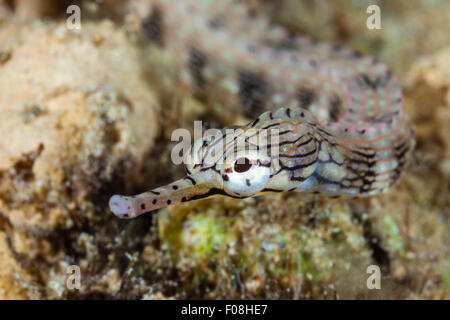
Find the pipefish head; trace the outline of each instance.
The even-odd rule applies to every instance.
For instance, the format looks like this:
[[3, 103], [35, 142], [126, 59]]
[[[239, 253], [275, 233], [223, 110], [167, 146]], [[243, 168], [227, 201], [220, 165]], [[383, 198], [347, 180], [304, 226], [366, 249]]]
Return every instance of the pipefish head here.
[[[167, 185], [133, 196], [114, 195], [109, 202], [111, 211], [120, 218], [133, 218], [147, 212], [153, 211], [172, 204], [200, 199], [218, 195], [227, 196], [240, 199], [253, 196], [263, 192], [282, 191], [284, 186], [289, 187], [279, 177], [273, 178], [273, 174], [278, 168], [274, 161], [276, 159], [272, 146], [278, 146], [277, 134], [281, 122], [279, 118], [273, 119], [273, 114], [265, 113], [254, 121], [240, 128], [227, 128], [220, 130], [216, 130], [195, 141], [184, 159], [187, 175], [183, 178]], [[282, 186], [276, 190], [271, 185]], [[277, 113], [284, 114], [283, 109]]]

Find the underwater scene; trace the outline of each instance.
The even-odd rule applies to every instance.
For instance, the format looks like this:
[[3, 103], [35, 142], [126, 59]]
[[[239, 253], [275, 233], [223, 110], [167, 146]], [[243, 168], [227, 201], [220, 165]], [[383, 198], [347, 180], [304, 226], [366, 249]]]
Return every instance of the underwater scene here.
[[351, 299], [449, 300], [450, 287], [450, 0], [367, 1], [363, 0], [312, 1], [304, 0], [71, 0], [0, 0], [0, 299], [134, 299], [143, 300], [215, 299]]

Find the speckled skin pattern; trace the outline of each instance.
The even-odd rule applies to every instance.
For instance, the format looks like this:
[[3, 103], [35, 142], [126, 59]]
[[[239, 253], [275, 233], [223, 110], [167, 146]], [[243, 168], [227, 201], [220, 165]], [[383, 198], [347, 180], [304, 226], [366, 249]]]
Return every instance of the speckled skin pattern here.
[[[256, 11], [243, 5], [241, 1], [223, 0], [154, 0], [143, 17], [143, 29], [151, 42], [163, 47], [179, 70], [181, 84], [213, 105], [254, 119], [237, 135], [248, 137], [250, 130], [277, 129], [279, 133], [279, 157], [275, 160], [260, 154], [255, 149], [247, 159], [250, 165], [238, 168], [234, 162], [242, 150], [236, 150], [235, 140], [224, 135], [222, 142], [203, 140], [194, 144], [193, 150], [198, 153], [201, 146], [207, 155], [214, 149], [222, 154], [222, 163], [213, 164], [202, 162], [195, 165], [187, 165], [188, 176], [169, 185], [135, 196], [113, 196], [110, 201], [110, 209], [120, 218], [132, 218], [149, 211], [155, 210], [170, 204], [219, 195], [243, 198], [265, 192], [297, 191], [318, 193], [338, 197], [370, 196], [388, 190], [399, 178], [414, 145], [414, 134], [403, 106], [401, 89], [398, 82], [386, 65], [369, 56], [364, 56], [355, 51], [293, 34], [257, 16]], [[226, 157], [233, 150], [237, 157]]]

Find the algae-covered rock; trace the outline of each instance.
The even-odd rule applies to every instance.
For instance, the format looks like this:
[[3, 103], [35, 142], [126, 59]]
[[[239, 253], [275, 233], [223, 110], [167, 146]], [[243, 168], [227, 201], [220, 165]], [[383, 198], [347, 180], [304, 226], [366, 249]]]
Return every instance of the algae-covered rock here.
[[[9, 57], [0, 62], [0, 134], [0, 205], [2, 233], [2, 272], [9, 273], [2, 285], [13, 286], [18, 282], [14, 277], [26, 277], [31, 274], [43, 296], [54, 297], [67, 295], [47, 284], [52, 276], [39, 267], [41, 263], [52, 270], [64, 261], [76, 264], [78, 246], [84, 247], [81, 231], [86, 230], [89, 244], [99, 231], [100, 222], [109, 216], [99, 204], [104, 203], [107, 197], [104, 192], [124, 185], [117, 182], [139, 180], [139, 169], [158, 132], [158, 105], [142, 74], [138, 51], [112, 23], [84, 24], [82, 32], [73, 32], [65, 28], [65, 24], [49, 23], [35, 23], [23, 30], [11, 44], [0, 50]], [[11, 261], [12, 256], [25, 265], [24, 269], [18, 268]], [[16, 297], [13, 290], [5, 289], [2, 297]], [[60, 266], [59, 275], [64, 284], [64, 266]], [[29, 292], [29, 297], [40, 297]], [[41, 261], [38, 267], [34, 260]]]
[[[441, 279], [446, 276], [444, 265], [448, 263], [445, 245], [440, 243], [448, 226], [440, 226], [436, 220], [439, 215], [424, 217], [421, 206], [410, 210], [407, 199], [388, 196], [368, 201], [334, 201], [296, 194], [267, 196], [238, 203], [230, 199], [210, 200], [173, 207], [162, 211], [158, 219], [161, 250], [169, 256], [169, 265], [180, 272], [178, 285], [183, 293], [187, 291], [197, 297], [216, 297], [239, 298], [323, 298], [327, 299], [380, 298], [445, 298], [446, 288]], [[369, 276], [367, 268], [373, 265], [379, 266], [382, 273], [382, 290], [368, 290], [366, 283]], [[418, 229], [424, 223], [428, 223], [428, 239], [424, 242], [424, 234]], [[429, 291], [421, 291], [424, 279], [428, 279]], [[199, 292], [199, 286], [207, 286], [207, 291]], [[409, 228], [416, 228], [416, 233], [410, 234]], [[405, 190], [398, 190], [398, 194], [406, 194]]]

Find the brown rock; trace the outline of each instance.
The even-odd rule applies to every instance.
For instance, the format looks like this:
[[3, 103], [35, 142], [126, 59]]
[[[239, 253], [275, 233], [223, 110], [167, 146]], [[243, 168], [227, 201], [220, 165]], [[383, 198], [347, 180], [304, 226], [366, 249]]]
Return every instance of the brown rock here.
[[[41, 279], [46, 276], [38, 270], [15, 268], [19, 260], [25, 266], [30, 259], [58, 260], [66, 254], [53, 239], [59, 231], [69, 233], [81, 223], [99, 223], [98, 212], [104, 209], [109, 192], [101, 193], [105, 188], [124, 188], [113, 185], [123, 179], [132, 182], [139, 177], [139, 170], [145, 155], [151, 148], [158, 130], [158, 108], [154, 97], [143, 79], [138, 51], [122, 32], [108, 22], [98, 24], [84, 23], [81, 32], [73, 32], [65, 28], [65, 24], [43, 23], [37, 22], [24, 30], [10, 46], [3, 48], [0, 61], [0, 161], [0, 222], [2, 238], [9, 240], [0, 242], [0, 262], [8, 266], [1, 266], [0, 285], [0, 298], [20, 298], [21, 290], [10, 290], [5, 287], [17, 282], [12, 280], [12, 274], [16, 273], [29, 278], [28, 272]], [[102, 204], [94, 208], [93, 202]], [[10, 263], [12, 256], [17, 262]]]

